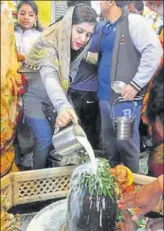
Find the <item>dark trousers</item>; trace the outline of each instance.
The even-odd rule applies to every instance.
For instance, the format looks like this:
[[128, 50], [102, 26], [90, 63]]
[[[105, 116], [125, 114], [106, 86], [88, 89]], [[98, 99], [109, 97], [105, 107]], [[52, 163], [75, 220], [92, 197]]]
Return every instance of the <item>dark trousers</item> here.
[[[136, 106], [135, 115], [136, 113], [134, 124], [132, 137], [128, 140], [117, 140], [116, 135], [114, 128], [114, 124], [112, 118], [112, 111], [110, 106], [109, 105], [108, 101], [100, 101], [101, 120], [102, 128], [102, 135], [104, 150], [106, 153], [108, 157], [109, 161], [112, 166], [115, 166], [121, 163], [122, 163], [134, 172], [138, 172], [139, 168], [140, 148], [140, 143], [139, 126], [141, 110], [141, 104]], [[132, 105], [125, 103], [121, 103], [123, 104], [116, 105], [115, 108], [115, 116], [123, 116], [124, 111], [126, 114], [129, 110], [130, 114], [132, 110]]]
[[68, 97], [70, 101], [71, 101], [78, 116], [80, 121], [79, 124], [81, 125], [85, 132], [89, 141], [93, 148], [94, 149], [98, 149], [99, 140], [100, 128], [100, 119], [99, 104], [97, 98], [97, 93], [95, 92], [80, 91], [71, 89], [69, 89], [68, 93]]

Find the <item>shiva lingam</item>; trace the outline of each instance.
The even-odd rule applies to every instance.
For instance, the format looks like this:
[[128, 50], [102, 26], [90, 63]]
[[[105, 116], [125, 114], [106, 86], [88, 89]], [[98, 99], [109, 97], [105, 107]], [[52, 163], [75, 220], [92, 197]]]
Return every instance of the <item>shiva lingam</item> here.
[[97, 171], [95, 174], [92, 170], [90, 163], [79, 167], [74, 171], [71, 182], [71, 187], [70, 192], [68, 197], [66, 227], [66, 231], [88, 231], [92, 230], [97, 231], [114, 231], [116, 222], [117, 210], [116, 202], [115, 183], [114, 177], [109, 172], [110, 167], [106, 160], [99, 160], [97, 163]]
[[[25, 231], [37, 231], [35, 230], [44, 231], [88, 231], [117, 231], [121, 229], [124, 218], [117, 207], [116, 202], [117, 198], [121, 196], [125, 193], [134, 191], [135, 189], [134, 181], [132, 172], [126, 167], [121, 165], [117, 166], [112, 170], [106, 160], [101, 159], [97, 161], [97, 170], [95, 174], [91, 163], [85, 164], [80, 166], [75, 169], [72, 176], [69, 195], [67, 199], [58, 201], [46, 207], [38, 213], [35, 216]], [[147, 218], [144, 218], [137, 222], [137, 230], [146, 230], [146, 226]], [[139, 208], [136, 208], [130, 212], [134, 215]]]
[[67, 199], [52, 204], [39, 213], [27, 229], [27, 231], [32, 231], [36, 230], [43, 231], [47, 230], [62, 231], [108, 231], [113, 231], [115, 230], [117, 215], [116, 194], [115, 189], [117, 187], [114, 176], [109, 172], [110, 167], [106, 159], [102, 159], [97, 161], [97, 169], [96, 174], [93, 170], [91, 162], [80, 166], [75, 169], [71, 178], [70, 191]]

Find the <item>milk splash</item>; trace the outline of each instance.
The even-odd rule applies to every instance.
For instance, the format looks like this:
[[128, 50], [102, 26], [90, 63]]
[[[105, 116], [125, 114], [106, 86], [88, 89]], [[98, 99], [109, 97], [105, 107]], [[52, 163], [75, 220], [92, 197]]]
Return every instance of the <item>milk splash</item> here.
[[77, 139], [79, 143], [83, 146], [90, 158], [91, 162], [92, 169], [94, 174], [96, 174], [97, 168], [97, 163], [94, 152], [91, 145], [90, 144], [86, 137], [80, 136], [76, 136]]

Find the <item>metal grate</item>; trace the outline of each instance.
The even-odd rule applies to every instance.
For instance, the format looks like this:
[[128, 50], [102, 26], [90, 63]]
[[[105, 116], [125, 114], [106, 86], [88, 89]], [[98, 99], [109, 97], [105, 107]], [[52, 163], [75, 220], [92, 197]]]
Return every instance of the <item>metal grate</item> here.
[[44, 201], [53, 199], [58, 198], [62, 198], [66, 197], [69, 189], [69, 185], [71, 176], [73, 169], [72, 165], [67, 167], [51, 168], [39, 170], [20, 172], [14, 174], [13, 177], [13, 205], [27, 204], [28, 203], [40, 201]]
[[18, 185], [18, 194], [19, 198], [22, 198], [31, 196], [40, 195], [58, 192], [64, 191], [68, 191], [69, 188], [70, 176], [64, 176], [60, 177], [50, 178], [38, 180], [31, 180], [24, 182], [20, 182]]

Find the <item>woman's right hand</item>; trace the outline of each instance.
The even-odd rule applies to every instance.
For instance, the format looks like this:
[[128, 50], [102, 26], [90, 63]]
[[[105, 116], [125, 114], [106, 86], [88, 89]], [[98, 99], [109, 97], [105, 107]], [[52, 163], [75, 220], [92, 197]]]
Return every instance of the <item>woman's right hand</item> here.
[[74, 110], [75, 109], [69, 108], [62, 110], [57, 117], [55, 126], [58, 127], [64, 127], [68, 125], [68, 123], [72, 121], [74, 124], [78, 124], [78, 118]]

